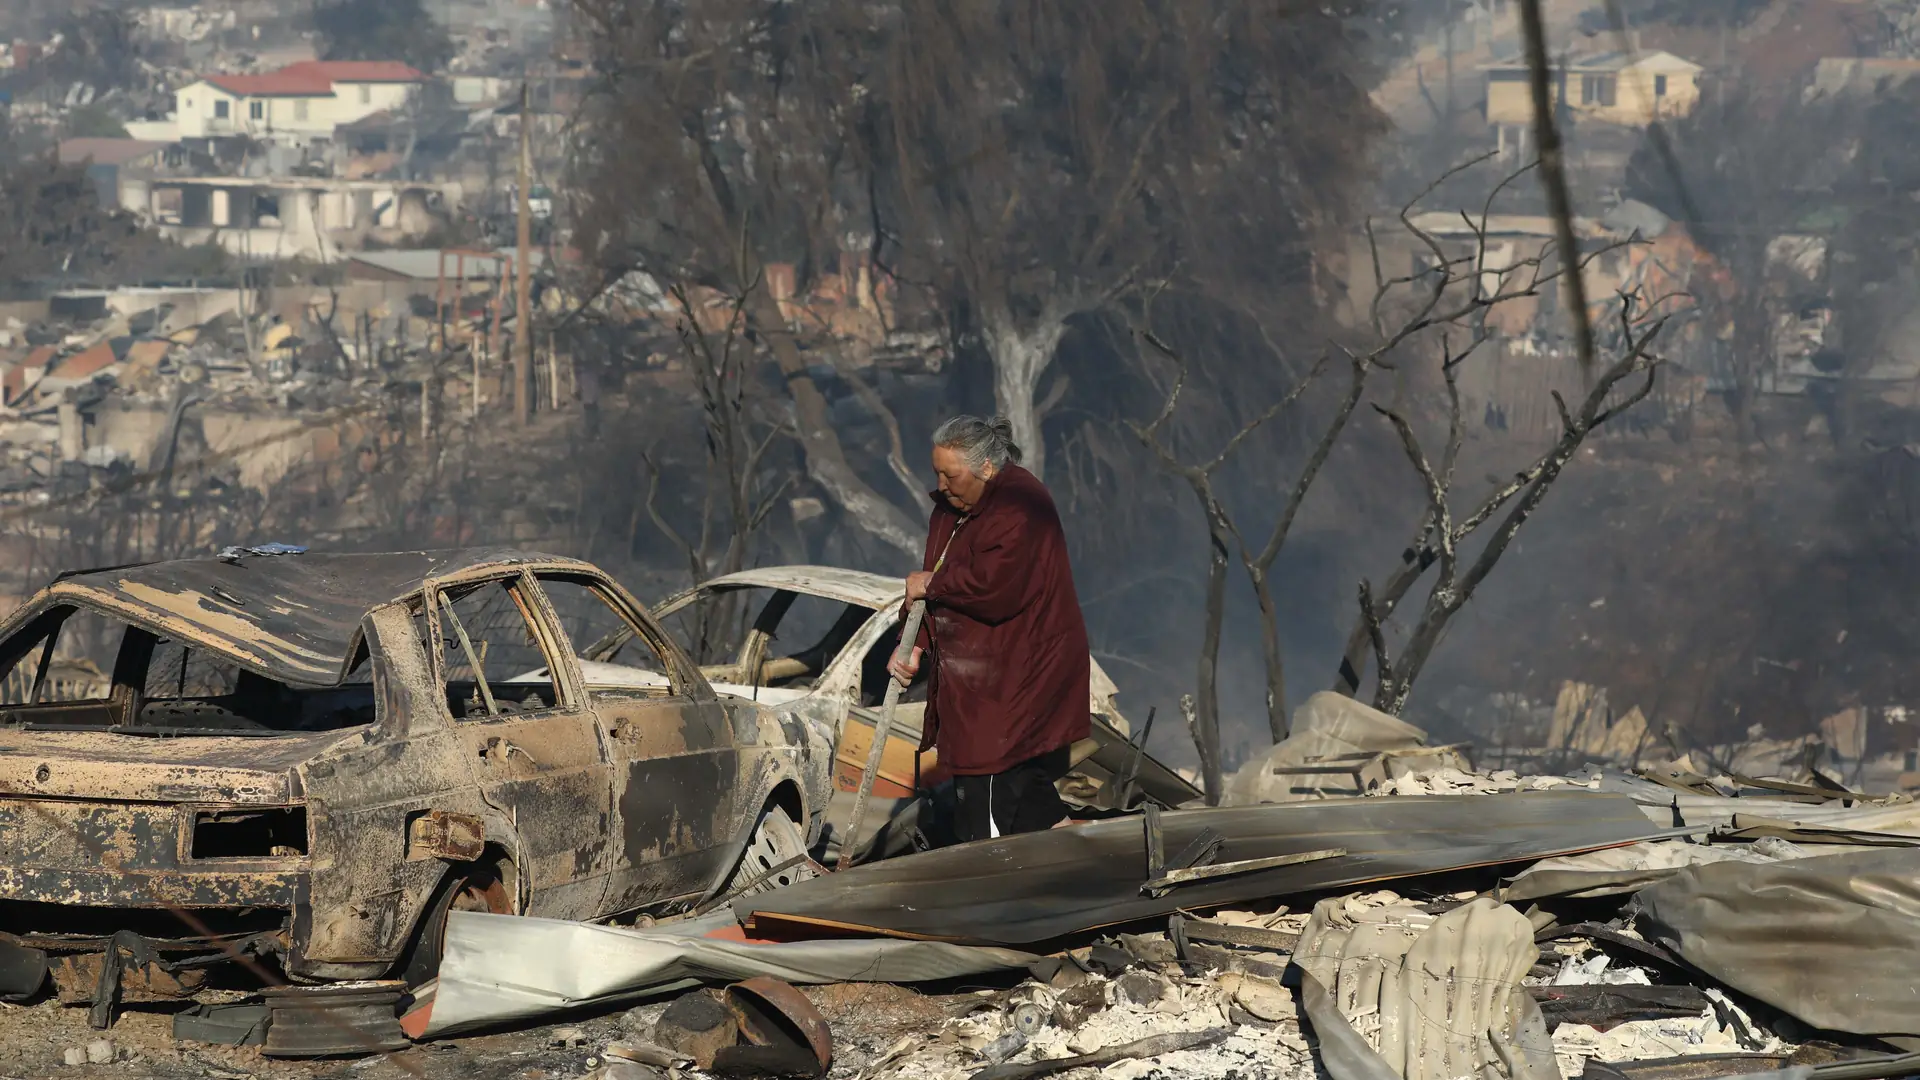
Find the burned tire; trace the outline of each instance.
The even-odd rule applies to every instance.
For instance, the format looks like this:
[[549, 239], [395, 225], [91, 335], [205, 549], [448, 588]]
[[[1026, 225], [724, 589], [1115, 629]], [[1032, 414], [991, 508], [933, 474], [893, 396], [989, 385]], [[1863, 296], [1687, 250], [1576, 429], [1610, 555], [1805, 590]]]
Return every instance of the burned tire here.
[[741, 859], [720, 895], [725, 896], [757, 894], [813, 877], [816, 869], [807, 855], [807, 846], [804, 832], [786, 809], [776, 804], [769, 804], [762, 812]]
[[507, 880], [496, 864], [486, 863], [469, 866], [461, 872], [451, 873], [438, 889], [416, 926], [414, 934], [399, 964], [397, 976], [411, 989], [436, 977], [444, 954], [444, 936], [449, 913], [455, 910], [511, 914], [512, 906]]

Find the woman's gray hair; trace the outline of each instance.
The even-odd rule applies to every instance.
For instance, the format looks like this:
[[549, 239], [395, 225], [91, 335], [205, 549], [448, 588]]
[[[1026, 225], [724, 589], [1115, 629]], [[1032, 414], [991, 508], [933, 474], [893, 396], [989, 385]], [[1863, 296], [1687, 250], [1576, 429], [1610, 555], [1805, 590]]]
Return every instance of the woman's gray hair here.
[[991, 464], [996, 471], [1005, 468], [1010, 463], [1018, 463], [1022, 456], [1021, 448], [1013, 441], [1011, 421], [999, 415], [988, 419], [970, 415], [962, 415], [948, 419], [937, 428], [933, 437], [933, 445], [958, 451], [976, 475], [984, 466]]

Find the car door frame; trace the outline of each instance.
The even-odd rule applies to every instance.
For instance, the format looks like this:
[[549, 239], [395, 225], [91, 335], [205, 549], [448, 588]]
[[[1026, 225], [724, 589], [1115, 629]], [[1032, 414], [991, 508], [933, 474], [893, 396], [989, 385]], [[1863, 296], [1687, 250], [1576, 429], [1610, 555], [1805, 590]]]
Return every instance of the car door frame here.
[[[738, 805], [753, 794], [740, 790], [740, 741], [731, 715], [700, 670], [643, 606], [602, 571], [575, 566], [533, 568], [529, 574], [549, 610], [553, 608], [540, 577], [575, 577], [591, 582], [615, 607], [615, 613], [634, 630], [627, 647], [638, 637], [663, 664], [669, 692], [615, 688], [592, 689], [581, 674], [580, 690], [608, 748], [614, 840], [610, 847], [606, 889], [600, 903], [603, 914], [616, 914], [701, 897], [731, 859], [745, 814], [759, 810]], [[555, 622], [572, 666], [578, 668], [578, 654], [557, 616]], [[635, 828], [651, 824], [667, 828]]]
[[[438, 702], [485, 800], [503, 805], [514, 826], [512, 857], [525, 895], [518, 907], [524, 914], [565, 919], [596, 918], [605, 886], [610, 846], [612, 770], [604, 733], [587, 703], [583, 678], [557, 618], [527, 565], [493, 566], [478, 567], [426, 580], [423, 599], [432, 646], [429, 659], [440, 692]], [[454, 718], [446, 698], [442, 596], [447, 589], [514, 580], [527, 600], [523, 611], [545, 657], [556, 700], [548, 709], [465, 719]], [[581, 829], [582, 818], [600, 827]]]

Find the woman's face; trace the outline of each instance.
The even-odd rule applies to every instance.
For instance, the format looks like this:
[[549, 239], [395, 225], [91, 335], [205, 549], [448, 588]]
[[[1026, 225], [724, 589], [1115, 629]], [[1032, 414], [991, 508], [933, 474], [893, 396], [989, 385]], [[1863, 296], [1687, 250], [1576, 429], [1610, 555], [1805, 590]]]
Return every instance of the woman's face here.
[[983, 494], [987, 482], [996, 472], [991, 464], [983, 466], [984, 475], [974, 472], [960, 452], [952, 448], [936, 446], [933, 450], [932, 461], [938, 480], [938, 490], [957, 509], [963, 513], [970, 513]]

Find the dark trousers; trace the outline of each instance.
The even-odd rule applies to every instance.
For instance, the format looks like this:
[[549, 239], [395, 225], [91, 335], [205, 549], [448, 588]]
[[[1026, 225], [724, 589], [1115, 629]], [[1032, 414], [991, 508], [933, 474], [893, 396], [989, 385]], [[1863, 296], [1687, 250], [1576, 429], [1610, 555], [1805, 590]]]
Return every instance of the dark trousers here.
[[1068, 815], [1054, 785], [1070, 768], [1069, 748], [1063, 747], [1015, 765], [998, 774], [954, 777], [953, 831], [958, 842], [990, 838], [995, 824], [1001, 836], [1049, 829]]

